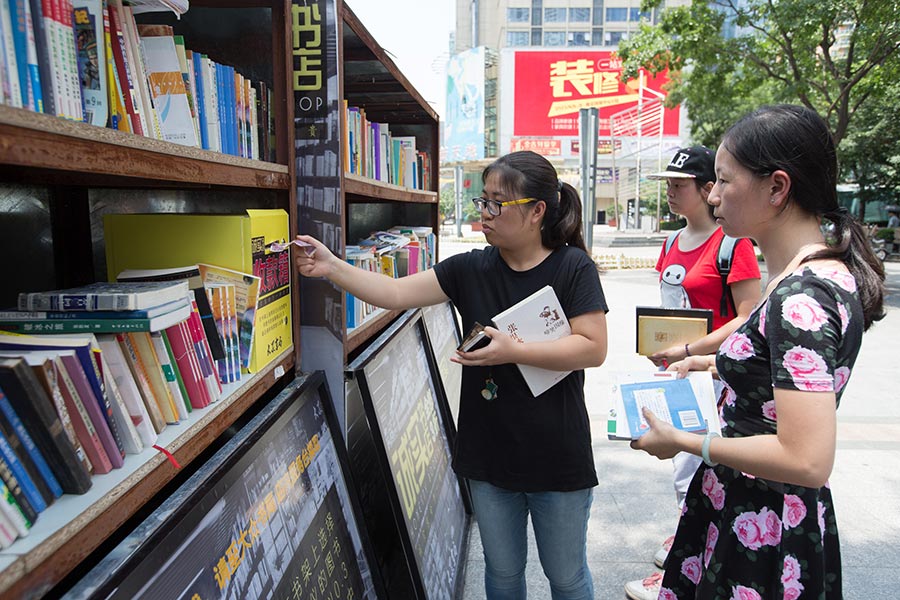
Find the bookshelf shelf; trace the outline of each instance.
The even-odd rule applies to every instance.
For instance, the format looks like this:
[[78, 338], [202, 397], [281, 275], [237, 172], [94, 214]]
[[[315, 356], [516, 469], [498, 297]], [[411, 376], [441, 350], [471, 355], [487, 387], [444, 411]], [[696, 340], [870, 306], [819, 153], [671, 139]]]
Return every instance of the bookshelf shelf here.
[[350, 173], [344, 173], [344, 188], [348, 202], [370, 202], [374, 200], [382, 200], [415, 203], [436, 204], [438, 200], [437, 192], [429, 190], [418, 190], [378, 181]]
[[[140, 455], [126, 455], [125, 465], [105, 475], [94, 475], [92, 488], [84, 495], [64, 495], [42, 513], [27, 537], [18, 540], [8, 549], [0, 553], [0, 597], [24, 597], [48, 590], [73, 569], [176, 475], [177, 471], [164, 454], [152, 448], [146, 448]], [[187, 422], [168, 426], [159, 436], [157, 444], [172, 453], [182, 467], [190, 463], [252, 404], [294, 367], [294, 350], [291, 346], [262, 370], [240, 382], [226, 387], [231, 393], [205, 409], [195, 409]]]
[[0, 162], [4, 167], [2, 175], [28, 182], [32, 180], [47, 183], [49, 176], [67, 184], [115, 186], [152, 186], [227, 187], [287, 190], [291, 184], [288, 166], [252, 160], [175, 144], [132, 134], [0, 105]]

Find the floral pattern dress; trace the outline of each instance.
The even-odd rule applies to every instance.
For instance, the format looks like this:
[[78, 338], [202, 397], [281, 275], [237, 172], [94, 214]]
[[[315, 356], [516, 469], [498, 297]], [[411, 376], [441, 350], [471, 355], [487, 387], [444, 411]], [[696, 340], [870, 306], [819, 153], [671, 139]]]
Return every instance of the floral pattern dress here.
[[[661, 586], [659, 599], [747, 600], [770, 599], [840, 599], [842, 592], [839, 540], [829, 485], [815, 489], [756, 478], [723, 465], [712, 467], [701, 464], [691, 483]], [[721, 413], [725, 438], [777, 433], [774, 388], [835, 392], [838, 403], [857, 356], [863, 331], [863, 315], [854, 278], [838, 263], [820, 261], [805, 265], [781, 281], [760, 308], [720, 346], [716, 366], [726, 385]]]

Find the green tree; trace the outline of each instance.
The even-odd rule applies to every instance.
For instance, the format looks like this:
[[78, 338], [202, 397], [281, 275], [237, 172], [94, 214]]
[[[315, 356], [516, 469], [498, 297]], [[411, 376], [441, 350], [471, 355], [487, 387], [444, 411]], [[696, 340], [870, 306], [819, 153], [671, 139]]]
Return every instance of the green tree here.
[[[696, 0], [687, 5], [663, 10], [657, 25], [644, 24], [638, 33], [619, 44], [619, 53], [623, 60], [626, 80], [636, 76], [640, 66], [655, 74], [664, 69], [670, 70], [669, 105], [685, 104], [692, 121], [692, 136], [698, 142], [715, 145], [729, 125], [749, 110], [767, 102], [800, 102], [827, 118], [837, 144], [846, 137], [855, 116], [867, 102], [885, 102], [876, 83], [882, 70], [895, 71], [900, 47], [900, 3], [891, 0]], [[642, 11], [660, 8], [663, 0], [643, 0]]]

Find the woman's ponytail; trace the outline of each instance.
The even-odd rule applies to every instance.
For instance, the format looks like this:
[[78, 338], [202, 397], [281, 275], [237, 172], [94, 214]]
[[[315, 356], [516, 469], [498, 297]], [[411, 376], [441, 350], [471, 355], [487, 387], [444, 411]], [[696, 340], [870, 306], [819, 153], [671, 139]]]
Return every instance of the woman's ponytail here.
[[583, 234], [582, 205], [578, 193], [573, 186], [560, 180], [558, 185], [559, 205], [556, 211], [548, 211], [542, 227], [542, 244], [551, 249], [564, 245], [568, 245], [582, 250], [590, 255], [585, 245]]

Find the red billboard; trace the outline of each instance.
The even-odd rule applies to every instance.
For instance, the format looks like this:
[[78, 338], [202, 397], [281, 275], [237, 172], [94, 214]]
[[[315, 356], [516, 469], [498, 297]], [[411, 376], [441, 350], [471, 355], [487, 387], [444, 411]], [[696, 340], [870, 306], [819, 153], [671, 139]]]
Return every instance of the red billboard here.
[[[599, 136], [609, 135], [609, 116], [638, 105], [638, 82], [635, 78], [624, 85], [620, 79], [622, 69], [621, 60], [611, 51], [566, 50], [562, 51], [521, 51], [515, 53], [515, 111], [513, 136], [578, 136], [578, 109], [596, 107], [599, 114]], [[663, 135], [679, 135], [680, 108], [664, 110]], [[644, 88], [666, 95], [662, 88], [668, 81], [666, 74], [662, 73], [654, 77], [644, 76]]]

